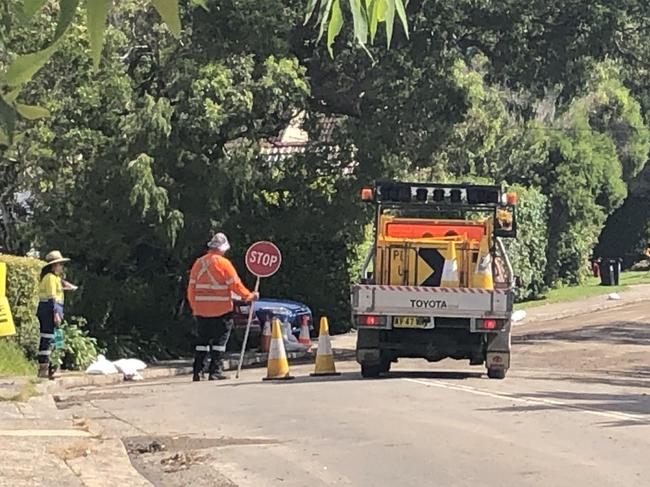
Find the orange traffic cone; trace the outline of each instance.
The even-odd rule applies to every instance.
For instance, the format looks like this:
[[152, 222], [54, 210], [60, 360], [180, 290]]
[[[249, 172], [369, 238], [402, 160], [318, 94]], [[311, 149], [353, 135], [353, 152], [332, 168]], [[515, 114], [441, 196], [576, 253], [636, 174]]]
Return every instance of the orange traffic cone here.
[[301, 328], [299, 338], [298, 340], [300, 344], [302, 344], [308, 347], [307, 350], [310, 351], [312, 347], [312, 343], [311, 341], [308, 322], [310, 317], [306, 316], [303, 316], [301, 322]]
[[477, 262], [474, 271], [471, 282], [473, 288], [480, 288], [490, 290], [494, 290], [494, 285], [492, 271], [492, 257], [490, 253], [489, 240], [487, 236], [485, 236], [480, 240], [480, 245]]
[[271, 330], [271, 323], [268, 316], [264, 324], [261, 338], [260, 347], [260, 351], [264, 353], [268, 353], [269, 352], [272, 335]]
[[443, 267], [440, 287], [449, 288], [454, 287], [459, 287], [459, 279], [458, 266], [456, 252], [456, 242], [450, 240], [448, 244]]
[[267, 376], [262, 380], [280, 380], [293, 379], [289, 371], [289, 366], [284, 346], [280, 322], [278, 319], [274, 319], [272, 325], [272, 335], [268, 357], [267, 368]]
[[328, 319], [325, 317], [321, 317], [317, 354], [315, 364], [315, 371], [310, 375], [315, 376], [326, 376], [341, 375], [336, 372], [334, 360], [329, 333], [329, 328]]

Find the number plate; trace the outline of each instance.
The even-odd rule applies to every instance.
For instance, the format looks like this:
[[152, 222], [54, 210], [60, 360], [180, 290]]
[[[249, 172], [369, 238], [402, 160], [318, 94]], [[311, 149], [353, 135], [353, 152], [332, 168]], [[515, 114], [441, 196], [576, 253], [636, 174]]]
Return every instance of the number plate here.
[[411, 316], [407, 317], [393, 317], [393, 327], [398, 328], [431, 328], [431, 319], [428, 317], [420, 317]]

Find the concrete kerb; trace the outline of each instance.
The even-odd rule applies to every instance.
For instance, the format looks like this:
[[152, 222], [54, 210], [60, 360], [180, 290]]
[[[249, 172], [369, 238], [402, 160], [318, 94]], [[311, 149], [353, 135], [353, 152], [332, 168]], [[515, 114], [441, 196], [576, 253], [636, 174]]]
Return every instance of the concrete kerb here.
[[[95, 375], [80, 373], [64, 373], [53, 381], [44, 382], [38, 385], [44, 393], [53, 393], [58, 390], [91, 386], [107, 386], [124, 382], [123, 374]], [[144, 380], [151, 380], [168, 378], [192, 374], [192, 361], [188, 359], [164, 361], [153, 364], [140, 372]], [[266, 354], [256, 353], [244, 356], [243, 368], [260, 368], [266, 366], [267, 358]], [[306, 352], [287, 352], [287, 358], [294, 363], [307, 363], [313, 360], [316, 355]], [[223, 361], [223, 370], [236, 370], [238, 362], [238, 354], [233, 354]]]
[[[604, 302], [597, 304], [584, 306], [557, 312], [551, 312], [547, 314], [542, 314], [544, 306], [537, 308], [532, 308], [532, 312], [540, 316], [528, 316], [520, 322], [516, 323], [516, 326], [523, 326], [531, 324], [559, 320], [576, 316], [580, 316], [600, 311], [618, 308], [628, 305], [648, 301], [650, 301], [650, 295], [644, 297], [626, 298], [614, 301], [607, 300], [607, 296], [603, 296]], [[572, 303], [566, 303], [564, 304], [575, 305], [576, 301]]]

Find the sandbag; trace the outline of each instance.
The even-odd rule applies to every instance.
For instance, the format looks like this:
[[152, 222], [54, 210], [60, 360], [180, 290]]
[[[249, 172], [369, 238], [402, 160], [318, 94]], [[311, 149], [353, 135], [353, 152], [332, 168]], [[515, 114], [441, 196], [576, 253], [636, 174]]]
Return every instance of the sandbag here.
[[111, 361], [107, 360], [104, 355], [99, 354], [97, 360], [90, 365], [86, 370], [86, 374], [103, 375], [107, 375], [120, 373], [117, 368]]

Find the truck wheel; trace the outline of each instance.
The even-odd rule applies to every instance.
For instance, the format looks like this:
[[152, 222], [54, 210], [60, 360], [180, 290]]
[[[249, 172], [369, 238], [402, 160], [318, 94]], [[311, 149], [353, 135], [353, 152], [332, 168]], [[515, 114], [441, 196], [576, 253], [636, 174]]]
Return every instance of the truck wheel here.
[[367, 365], [361, 364], [361, 371], [362, 377], [367, 378], [378, 378], [382, 371], [382, 365]]
[[506, 375], [506, 369], [502, 368], [488, 368], [487, 373], [488, 377], [492, 379], [505, 379]]
[[385, 374], [389, 372], [391, 367], [391, 361], [387, 359], [383, 359], [380, 365], [381, 373], [383, 373]]

